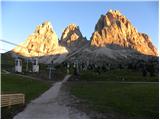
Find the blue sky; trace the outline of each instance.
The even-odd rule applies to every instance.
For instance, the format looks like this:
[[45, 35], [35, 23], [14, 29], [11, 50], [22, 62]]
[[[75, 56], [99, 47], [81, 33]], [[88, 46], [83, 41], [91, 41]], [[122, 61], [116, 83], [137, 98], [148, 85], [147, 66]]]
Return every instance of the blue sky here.
[[[4, 39], [13, 42], [17, 44], [22, 42], [34, 31], [36, 26], [47, 20], [51, 22], [59, 38], [60, 38], [63, 30], [68, 24], [73, 23], [77, 24], [80, 28], [83, 35], [89, 40], [94, 30], [95, 25], [97, 22], [101, 14], [106, 14], [109, 9], [118, 10], [130, 20], [132, 24], [136, 27], [139, 32], [143, 32], [149, 35], [152, 40], [154, 45], [158, 48], [158, 2], [154, 1], [128, 2], [115, 2], [117, 1], [111, 2], [112, 1], [107, 2], [103, 1], [99, 2], [98, 1], [90, 2], [82, 2], [84, 1], [78, 2], [54, 2], [50, 1], [46, 2], [31, 2], [33, 1], [25, 2], [20, 2], [2, 1], [1, 5], [2, 13], [2, 34], [1, 39]], [[7, 44], [3, 44], [3, 49], [9, 50], [15, 47]]]

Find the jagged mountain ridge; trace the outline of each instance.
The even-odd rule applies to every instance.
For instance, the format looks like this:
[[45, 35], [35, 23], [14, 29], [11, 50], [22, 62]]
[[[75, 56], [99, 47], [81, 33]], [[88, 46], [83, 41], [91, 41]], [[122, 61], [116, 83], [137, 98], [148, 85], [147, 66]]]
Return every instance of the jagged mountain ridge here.
[[110, 10], [105, 14], [107, 15], [101, 15], [101, 16], [97, 23], [95, 27], [95, 31], [92, 35], [90, 43], [91, 43], [91, 46], [99, 47], [103, 47], [108, 45], [117, 45], [121, 47], [124, 47], [133, 49], [141, 53], [146, 55], [150, 55], [157, 56], [158, 54], [156, 49], [153, 45], [148, 35], [143, 33], [139, 33], [127, 18], [118, 11], [117, 10], [113, 11], [114, 10]]
[[[140, 58], [145, 57], [142, 55], [150, 55], [157, 56], [158, 54], [156, 49], [153, 45], [148, 35], [142, 33], [138, 33], [138, 32], [128, 19], [124, 16], [118, 11], [114, 11], [110, 10], [106, 15], [102, 15], [98, 21], [95, 27], [95, 31], [92, 35], [89, 42], [82, 34], [78, 26], [74, 24], [70, 24], [65, 28], [59, 41], [57, 36], [50, 22], [45, 22], [40, 25], [36, 27], [36, 29], [33, 34], [28, 37], [25, 42], [20, 45], [25, 47], [25, 49], [18, 46], [12, 50], [17, 54], [28, 57], [38, 57], [42, 56], [39, 60], [44, 63], [49, 63], [54, 60], [58, 62], [70, 55], [76, 51], [79, 51], [75, 55], [70, 58], [70, 60], [81, 59], [84, 61], [88, 60], [95, 61], [104, 61], [104, 60], [113, 62], [113, 60], [119, 61], [120, 60], [132, 58]], [[115, 45], [120, 46], [115, 49]], [[109, 45], [114, 45], [113, 48]]]
[[63, 54], [67, 54], [68, 52], [68, 50], [64, 47], [59, 45], [58, 40], [58, 38], [54, 30], [53, 29], [52, 24], [50, 22], [46, 21], [40, 25], [38, 25], [33, 33], [34, 34], [29, 35], [29, 36], [25, 41], [20, 44], [20, 46], [15, 47], [12, 51], [16, 53], [25, 57], [38, 57], [52, 55]]
[[83, 36], [79, 28], [80, 27], [74, 24], [69, 24], [64, 30], [62, 33], [61, 39], [60, 40], [60, 44], [66, 47], [71, 52], [76, 50], [80, 48], [85, 45], [85, 44], [89, 42], [90, 41], [86, 41], [88, 40], [84, 37]]

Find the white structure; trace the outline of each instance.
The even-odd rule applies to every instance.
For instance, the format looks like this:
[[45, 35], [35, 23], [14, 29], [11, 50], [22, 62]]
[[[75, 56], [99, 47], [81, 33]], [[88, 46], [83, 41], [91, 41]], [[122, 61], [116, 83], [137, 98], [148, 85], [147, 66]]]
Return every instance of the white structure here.
[[36, 59], [33, 59], [32, 65], [33, 63], [32, 68], [33, 66], [32, 71], [35, 72], [39, 72], [39, 69], [38, 58], [34, 58]]
[[22, 60], [20, 59], [15, 59], [15, 72], [22, 72]]

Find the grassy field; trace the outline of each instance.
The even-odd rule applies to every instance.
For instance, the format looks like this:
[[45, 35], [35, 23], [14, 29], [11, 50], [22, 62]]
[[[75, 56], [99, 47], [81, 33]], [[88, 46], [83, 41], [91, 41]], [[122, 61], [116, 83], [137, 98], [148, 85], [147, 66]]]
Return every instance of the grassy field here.
[[154, 82], [159, 80], [159, 76], [157, 75], [151, 77], [150, 75], [149, 77], [149, 73], [146, 77], [143, 77], [141, 72], [133, 70], [123, 69], [116, 69], [114, 70], [103, 72], [99, 75], [98, 73], [91, 71], [87, 71], [81, 72], [80, 79], [80, 80], [91, 81], [98, 81], [96, 80], [101, 81], [147, 81]]
[[[73, 82], [70, 89], [71, 93], [72, 94], [76, 96], [82, 100], [86, 100], [86, 104], [88, 104], [90, 108], [94, 110], [105, 114], [106, 113], [112, 111], [116, 113], [120, 113], [120, 114], [124, 115], [124, 118], [158, 118], [159, 114], [158, 108], [159, 104], [159, 95], [158, 90], [159, 92], [159, 87], [157, 83], [137, 83], [131, 84], [113, 83], [109, 83], [103, 82], [105, 83], [85, 82]], [[115, 117], [119, 119], [119, 116]]]
[[[81, 72], [79, 77], [78, 78], [73, 76], [70, 80], [72, 81], [71, 87], [71, 94], [72, 94], [85, 101], [87, 106], [88, 104], [90, 108], [101, 113], [112, 113], [111, 111], [116, 114], [116, 118], [117, 118], [121, 117], [117, 115], [122, 115], [122, 117], [127, 118], [158, 118], [159, 114], [158, 105], [159, 107], [159, 88], [158, 83], [142, 83], [145, 82], [158, 82], [159, 80], [159, 76], [157, 75], [151, 77], [149, 74], [145, 77], [142, 76], [142, 72], [128, 69], [115, 69], [113, 70], [99, 73], [92, 71], [87, 71]], [[121, 83], [119, 82], [143, 82], [141, 83]], [[80, 80], [75, 82], [73, 82], [76, 78]]]
[[27, 78], [12, 74], [2, 74], [1, 83], [1, 87], [2, 93], [16, 93], [21, 92], [19, 93], [24, 93], [26, 97], [26, 101], [28, 102], [34, 98], [38, 96], [49, 88], [50, 85], [48, 83], [44, 82], [31, 79]]
[[[39, 96], [48, 89], [49, 89], [50, 85], [49, 83], [41, 81], [31, 79], [19, 76], [12, 74], [2, 74], [1, 77], [1, 88], [2, 94], [5, 93], [23, 93], [25, 94], [25, 98], [26, 104], [32, 100], [33, 99]], [[21, 105], [15, 105], [16, 106], [12, 106], [10, 109], [6, 107], [7, 108], [2, 108], [1, 111], [1, 117], [4, 118], [12, 118], [14, 115], [22, 110], [23, 110], [23, 106]]]

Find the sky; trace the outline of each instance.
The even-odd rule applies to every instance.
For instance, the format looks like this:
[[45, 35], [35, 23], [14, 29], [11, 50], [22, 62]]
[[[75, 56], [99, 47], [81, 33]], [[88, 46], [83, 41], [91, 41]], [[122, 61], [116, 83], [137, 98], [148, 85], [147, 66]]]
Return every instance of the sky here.
[[[87, 2], [83, 1], [79, 2], [73, 1], [68, 2], [63, 1], [59, 2], [47, 1], [49, 2], [41, 1], [20, 1], [1, 1], [1, 23], [2, 29], [0, 29], [1, 34], [0, 35], [0, 39], [2, 39], [18, 44], [24, 41], [28, 36], [34, 32], [36, 26], [40, 24], [45, 21], [49, 21], [52, 23], [53, 27], [59, 38], [60, 38], [63, 31], [65, 27], [69, 24], [74, 23], [79, 26], [83, 36], [85, 36], [89, 39], [94, 31], [95, 25], [102, 14], [106, 14], [108, 10], [112, 9], [113, 10], [118, 10], [129, 19], [135, 28], [140, 32], [146, 33], [150, 36], [152, 40], [157, 49], [158, 47], [158, 1], [134, 1], [130, 2], [124, 1], [119, 2], [117, 1], [111, 2], [113, 1], [97, 1]], [[15, 47], [15, 46], [4, 43], [2, 43], [2, 49], [9, 50]]]

